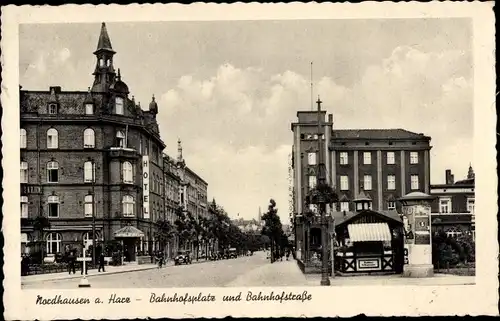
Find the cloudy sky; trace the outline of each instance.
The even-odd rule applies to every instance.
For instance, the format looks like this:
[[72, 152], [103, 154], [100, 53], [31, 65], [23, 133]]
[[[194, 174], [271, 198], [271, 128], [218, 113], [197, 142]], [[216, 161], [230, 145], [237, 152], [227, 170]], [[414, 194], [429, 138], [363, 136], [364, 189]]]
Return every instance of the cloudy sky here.
[[[159, 104], [159, 123], [162, 136], [167, 145], [167, 153], [175, 157], [177, 137], [182, 138], [186, 162], [209, 183], [209, 198], [215, 197], [227, 210], [231, 216], [256, 217], [260, 205], [264, 211], [271, 197], [277, 201], [282, 220], [288, 221], [288, 157], [291, 151], [292, 137], [289, 124], [296, 118], [296, 110], [310, 110], [310, 61], [314, 62], [314, 96], [320, 95], [328, 112], [334, 114], [335, 128], [402, 128], [432, 136], [431, 183], [443, 183], [445, 169], [451, 168], [457, 180], [465, 176], [472, 157], [473, 126], [472, 29], [469, 19], [393, 19], [389, 20], [308, 20], [280, 21], [108, 23], [107, 28], [116, 54], [114, 63], [137, 100], [145, 109], [154, 93]], [[50, 85], [60, 85], [65, 90], [84, 90], [92, 84], [95, 58], [92, 54], [96, 47], [101, 23], [91, 24], [64, 24], [22, 25], [20, 29], [20, 84], [27, 90], [47, 90]]]

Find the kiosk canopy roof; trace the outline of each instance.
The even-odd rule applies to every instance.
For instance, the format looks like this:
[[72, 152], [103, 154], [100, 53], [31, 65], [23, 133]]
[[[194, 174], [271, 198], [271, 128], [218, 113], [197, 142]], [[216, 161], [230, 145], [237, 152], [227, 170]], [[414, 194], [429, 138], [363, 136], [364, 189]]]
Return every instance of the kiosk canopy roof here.
[[352, 242], [359, 242], [382, 241], [391, 241], [391, 233], [389, 227], [387, 223], [361, 223], [357, 224], [350, 224], [347, 226], [348, 228], [349, 237]]

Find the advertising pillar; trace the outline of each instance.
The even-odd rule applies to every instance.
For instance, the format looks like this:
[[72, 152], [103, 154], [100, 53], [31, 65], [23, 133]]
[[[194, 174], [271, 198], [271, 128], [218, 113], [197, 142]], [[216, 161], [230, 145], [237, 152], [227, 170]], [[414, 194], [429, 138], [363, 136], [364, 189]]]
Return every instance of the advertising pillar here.
[[431, 235], [431, 224], [430, 217], [432, 196], [418, 192], [413, 192], [400, 199], [403, 206], [403, 220], [405, 233], [404, 242], [404, 258], [403, 277], [429, 277], [433, 276], [432, 252]]

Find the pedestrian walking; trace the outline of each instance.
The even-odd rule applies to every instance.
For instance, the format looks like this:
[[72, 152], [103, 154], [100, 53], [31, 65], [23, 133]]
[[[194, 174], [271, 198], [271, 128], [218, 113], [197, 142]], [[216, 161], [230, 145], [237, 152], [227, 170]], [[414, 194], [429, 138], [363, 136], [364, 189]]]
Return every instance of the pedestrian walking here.
[[100, 272], [102, 268], [102, 273], [103, 272], [105, 272], [105, 257], [103, 252], [102, 250], [99, 257], [99, 261], [98, 272]]
[[72, 274], [76, 274], [75, 267], [76, 256], [74, 252], [75, 251], [70, 251], [69, 255], [68, 256], [68, 266], [69, 274], [74, 273]]

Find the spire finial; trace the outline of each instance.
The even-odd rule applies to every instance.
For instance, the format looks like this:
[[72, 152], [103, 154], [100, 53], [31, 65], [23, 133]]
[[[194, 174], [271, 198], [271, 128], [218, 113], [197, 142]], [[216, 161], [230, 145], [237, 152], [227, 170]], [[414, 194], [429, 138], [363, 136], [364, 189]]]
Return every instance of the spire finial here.
[[153, 93], [152, 98], [153, 103], [155, 100], [155, 95]]
[[114, 52], [112, 48], [110, 39], [107, 30], [106, 25], [103, 21], [102, 23], [96, 52], [102, 50], [104, 50]]
[[121, 75], [120, 68], [118, 68], [117, 73], [117, 77], [118, 81], [121, 81]]
[[88, 87], [88, 93], [92, 92], [91, 91], [91, 87]]

